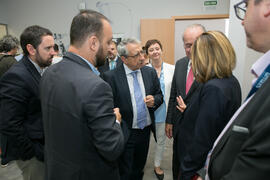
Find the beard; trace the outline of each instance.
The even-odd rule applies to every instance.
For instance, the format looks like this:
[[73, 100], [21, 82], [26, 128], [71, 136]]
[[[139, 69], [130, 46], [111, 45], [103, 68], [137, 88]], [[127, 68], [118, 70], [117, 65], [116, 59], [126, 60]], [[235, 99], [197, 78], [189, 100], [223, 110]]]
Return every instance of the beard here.
[[44, 68], [51, 65], [53, 56], [52, 56], [48, 59], [43, 59], [40, 55], [38, 50], [37, 49], [36, 59], [36, 63], [42, 68]]
[[114, 54], [110, 53], [108, 53], [108, 59], [113, 60], [114, 60], [116, 56]]
[[104, 51], [103, 46], [100, 46], [98, 51], [96, 55], [96, 67], [99, 67], [104, 65], [105, 63], [106, 58], [107, 54], [108, 53], [104, 53]]

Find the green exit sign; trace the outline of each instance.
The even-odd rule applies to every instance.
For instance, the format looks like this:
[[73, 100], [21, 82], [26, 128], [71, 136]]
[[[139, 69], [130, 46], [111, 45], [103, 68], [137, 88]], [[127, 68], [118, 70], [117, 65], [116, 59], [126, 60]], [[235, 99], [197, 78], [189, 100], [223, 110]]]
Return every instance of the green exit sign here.
[[204, 6], [213, 6], [217, 5], [217, 1], [205, 1], [204, 4]]

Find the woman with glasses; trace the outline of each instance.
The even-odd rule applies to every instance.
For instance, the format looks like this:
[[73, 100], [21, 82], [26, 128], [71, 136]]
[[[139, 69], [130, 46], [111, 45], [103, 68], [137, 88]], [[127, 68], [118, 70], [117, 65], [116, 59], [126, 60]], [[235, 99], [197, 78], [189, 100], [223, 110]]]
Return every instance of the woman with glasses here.
[[161, 168], [161, 162], [163, 158], [163, 154], [165, 145], [165, 141], [166, 137], [165, 132], [165, 125], [166, 115], [168, 104], [171, 89], [171, 85], [174, 71], [174, 66], [163, 62], [162, 57], [162, 45], [160, 41], [156, 39], [152, 39], [147, 41], [145, 46], [146, 54], [147, 54], [152, 66], [156, 71], [159, 79], [162, 92], [164, 99], [163, 103], [155, 112], [155, 117], [156, 133], [157, 143], [155, 148], [154, 167], [154, 172], [156, 176], [159, 180], [162, 180], [164, 177], [164, 172]]
[[[201, 171], [203, 168], [209, 151], [210, 151], [215, 140], [221, 132], [241, 103], [241, 91], [239, 83], [232, 73], [236, 63], [236, 58], [234, 50], [230, 42], [223, 33], [216, 31], [209, 31], [202, 34], [193, 44], [191, 55], [192, 68], [196, 81], [197, 81], [203, 84], [197, 95], [192, 98], [190, 103], [187, 107], [180, 95], [177, 99], [178, 105], [177, 107], [183, 114], [179, 131], [178, 142], [179, 140], [178, 152], [181, 156], [180, 163], [180, 180], [186, 180], [197, 179], [199, 175], [204, 176]], [[188, 143], [184, 144], [181, 144], [181, 137], [188, 137]], [[189, 136], [183, 136], [181, 133], [189, 134]]]

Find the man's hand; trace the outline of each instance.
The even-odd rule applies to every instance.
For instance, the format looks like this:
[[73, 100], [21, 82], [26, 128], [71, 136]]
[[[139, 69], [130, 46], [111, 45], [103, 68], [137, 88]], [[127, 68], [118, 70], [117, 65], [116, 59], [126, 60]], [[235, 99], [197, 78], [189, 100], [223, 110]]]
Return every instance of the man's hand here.
[[114, 113], [116, 117], [116, 120], [120, 122], [118, 123], [121, 123], [121, 116], [119, 108], [114, 108], [113, 111], [114, 109]]
[[171, 124], [166, 123], [165, 128], [166, 135], [170, 140], [173, 136], [173, 125]]
[[186, 105], [183, 100], [181, 96], [179, 96], [176, 98], [177, 100], [178, 105], [176, 107], [179, 111], [183, 113], [185, 111], [186, 107]]
[[203, 180], [202, 177], [198, 176], [196, 180]]
[[147, 107], [151, 107], [150, 108], [154, 106], [154, 97], [151, 95], [146, 96], [144, 99], [145, 104], [146, 102]]

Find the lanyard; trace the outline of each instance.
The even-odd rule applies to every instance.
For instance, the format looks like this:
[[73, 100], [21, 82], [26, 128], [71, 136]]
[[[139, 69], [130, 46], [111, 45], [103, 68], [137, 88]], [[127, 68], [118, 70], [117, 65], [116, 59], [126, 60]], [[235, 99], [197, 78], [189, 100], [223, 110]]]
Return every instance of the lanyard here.
[[262, 74], [259, 77], [253, 86], [248, 95], [246, 99], [246, 100], [251, 96], [263, 85], [270, 75], [270, 64], [269, 64]]

